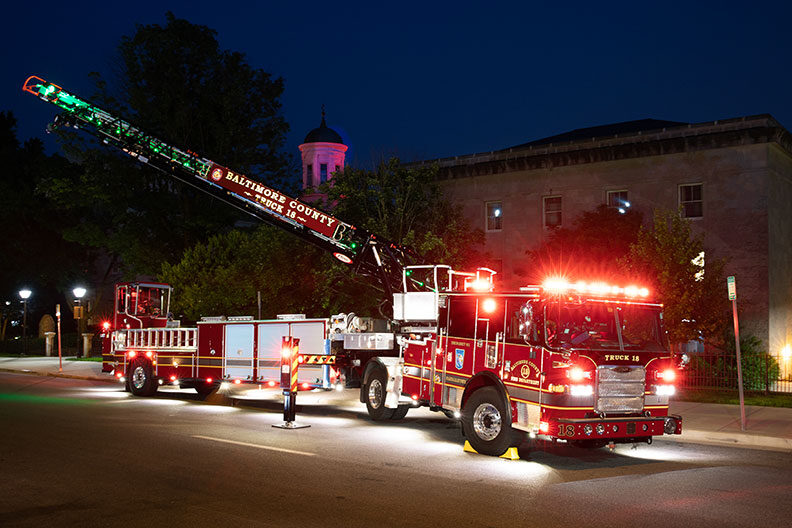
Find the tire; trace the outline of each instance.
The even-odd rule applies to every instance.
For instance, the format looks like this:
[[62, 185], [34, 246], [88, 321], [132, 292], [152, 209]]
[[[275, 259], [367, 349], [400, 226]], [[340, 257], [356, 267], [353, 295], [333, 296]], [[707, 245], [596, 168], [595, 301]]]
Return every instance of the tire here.
[[494, 456], [499, 456], [505, 453], [512, 444], [511, 413], [506, 410], [502, 395], [493, 387], [483, 387], [472, 394], [466, 402], [462, 415], [462, 423], [464, 435], [474, 449], [479, 453]]
[[202, 400], [206, 398], [215, 391], [218, 387], [213, 384], [206, 384], [198, 383], [194, 387], [200, 399]]
[[137, 396], [151, 396], [157, 391], [158, 385], [157, 381], [154, 377], [151, 363], [143, 358], [136, 358], [131, 364], [129, 368], [129, 373], [127, 377], [131, 393]]
[[375, 421], [382, 421], [389, 420], [394, 413], [394, 409], [385, 407], [385, 402], [387, 382], [387, 374], [384, 368], [377, 368], [370, 373], [368, 378], [363, 387], [363, 395], [369, 416]]
[[409, 405], [399, 405], [394, 411], [391, 417], [391, 420], [400, 420], [404, 419], [408, 412], [411, 406]]

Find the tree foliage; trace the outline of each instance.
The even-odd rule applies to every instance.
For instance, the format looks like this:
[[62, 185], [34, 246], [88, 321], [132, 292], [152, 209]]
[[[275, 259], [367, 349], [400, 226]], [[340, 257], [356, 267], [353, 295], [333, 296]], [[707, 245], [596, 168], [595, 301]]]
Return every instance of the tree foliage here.
[[[658, 300], [664, 304], [664, 314], [665, 326], [672, 345], [700, 337], [719, 345], [724, 326], [728, 324], [729, 305], [723, 291], [725, 282], [723, 272], [725, 261], [706, 255], [702, 237], [693, 234], [690, 221], [681, 217], [680, 212], [669, 210], [655, 210], [653, 225], [641, 228], [636, 242], [631, 245], [629, 253], [622, 262], [623, 267], [634, 276], [639, 277], [657, 293]], [[702, 254], [704, 258], [703, 267], [696, 264]]]
[[21, 319], [22, 307], [17, 292], [23, 287], [30, 287], [34, 293], [28, 304], [29, 322], [36, 323], [38, 307], [49, 307], [60, 300], [56, 292], [72, 287], [75, 278], [80, 277], [88, 267], [92, 255], [77, 244], [65, 240], [58, 231], [58, 225], [75, 220], [67, 214], [58, 210], [51, 201], [35, 193], [36, 184], [42, 179], [62, 175], [76, 174], [79, 170], [62, 157], [46, 155], [40, 140], [32, 139], [20, 144], [16, 135], [16, 118], [9, 112], [0, 112], [0, 163], [4, 169], [0, 178], [0, 222], [6, 229], [0, 241], [0, 340], [5, 337], [9, 321]]
[[[139, 25], [132, 36], [123, 37], [118, 47], [118, 77], [113, 90], [103, 76], [96, 75], [97, 93], [94, 98], [100, 106], [118, 114], [148, 132], [176, 146], [197, 151], [202, 155], [253, 177], [273, 181], [282, 176], [288, 160], [281, 152], [287, 126], [279, 112], [283, 81], [248, 65], [243, 54], [220, 49], [214, 30], [177, 18], [168, 12], [165, 25]], [[237, 211], [194, 189], [126, 158], [122, 153], [104, 148], [84, 135], [70, 131], [59, 131], [60, 139], [67, 155], [81, 163], [81, 173], [57, 174], [45, 179], [38, 189], [76, 220], [62, 224], [66, 239], [108, 251], [130, 276], [157, 273], [163, 261], [176, 259], [187, 248], [215, 233], [227, 231], [240, 217]]]
[[192, 320], [208, 315], [246, 315], [257, 316], [257, 291], [262, 293], [262, 317], [271, 318], [280, 313], [306, 313], [315, 314], [317, 310], [315, 292], [316, 286], [311, 272], [313, 261], [318, 257], [318, 250], [295, 239], [289, 234], [271, 226], [264, 225], [249, 233], [238, 230], [212, 236], [207, 242], [197, 244], [187, 250], [179, 262], [174, 264], [164, 263], [159, 277], [175, 287], [174, 310]]
[[[353, 311], [360, 314], [379, 315], [377, 309], [384, 299], [382, 293], [367, 280], [353, 274], [348, 266], [339, 263], [330, 255], [293, 236], [272, 227], [261, 227], [252, 234], [233, 232], [213, 237], [207, 244], [198, 244], [186, 252], [179, 263], [163, 265], [161, 278], [175, 286], [179, 306], [190, 319], [205, 315], [240, 313], [252, 314], [257, 291], [262, 291], [263, 316], [272, 316], [278, 313], [293, 312], [325, 317], [333, 313]], [[459, 210], [443, 198], [434, 181], [435, 169], [413, 169], [401, 167], [397, 160], [391, 160], [372, 171], [348, 168], [334, 176], [332, 186], [327, 186], [328, 204], [334, 204], [333, 215], [359, 228], [366, 229], [393, 242], [411, 245], [430, 262], [445, 263], [455, 266], [466, 266], [477, 262], [478, 248], [483, 239], [483, 233], [471, 229]]]
[[642, 221], [642, 214], [632, 209], [623, 214], [612, 208], [602, 205], [594, 210], [584, 212], [574, 220], [571, 228], [557, 228], [551, 231], [543, 242], [533, 250], [528, 251], [528, 267], [524, 272], [531, 282], [540, 283], [548, 276], [563, 276], [572, 279], [587, 278], [608, 281], [622, 281], [622, 269], [616, 264], [619, 259], [626, 257], [630, 250], [630, 246], [637, 240]]

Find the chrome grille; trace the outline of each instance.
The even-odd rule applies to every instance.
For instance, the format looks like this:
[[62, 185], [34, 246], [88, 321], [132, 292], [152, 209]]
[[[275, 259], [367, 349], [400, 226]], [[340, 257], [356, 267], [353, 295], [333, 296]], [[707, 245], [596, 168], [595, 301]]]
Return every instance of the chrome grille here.
[[636, 412], [642, 411], [644, 406], [645, 376], [645, 369], [641, 366], [600, 366], [597, 370], [597, 388], [595, 408], [597, 412], [613, 413]]

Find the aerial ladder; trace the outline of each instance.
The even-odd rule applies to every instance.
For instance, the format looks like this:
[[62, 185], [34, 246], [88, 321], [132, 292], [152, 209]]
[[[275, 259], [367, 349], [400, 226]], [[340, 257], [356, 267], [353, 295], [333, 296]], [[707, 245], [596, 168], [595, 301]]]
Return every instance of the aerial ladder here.
[[186, 149], [180, 149], [151, 135], [119, 117], [88, 102], [37, 76], [30, 76], [23, 85], [23, 90], [59, 107], [61, 112], [48, 127], [48, 131], [65, 126], [82, 129], [106, 144], [117, 148], [139, 161], [209, 194], [267, 223], [288, 231], [330, 252], [341, 262], [352, 267], [354, 271], [373, 280], [384, 291], [384, 298], [389, 302], [402, 286], [404, 268], [418, 261], [416, 254], [407, 247], [384, 240], [371, 233], [344, 222], [310, 205], [285, 195], [277, 190]]

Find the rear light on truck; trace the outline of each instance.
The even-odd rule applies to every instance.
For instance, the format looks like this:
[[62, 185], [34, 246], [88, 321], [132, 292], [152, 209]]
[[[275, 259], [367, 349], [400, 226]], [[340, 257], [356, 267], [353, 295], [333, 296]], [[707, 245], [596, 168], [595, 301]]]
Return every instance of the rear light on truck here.
[[207, 384], [211, 384], [213, 381], [214, 380], [210, 377], [205, 379]]
[[549, 423], [544, 421], [539, 423], [539, 432], [542, 433], [548, 433], [550, 428]]
[[127, 355], [129, 359], [135, 358], [137, 354], [136, 351], [129, 351]]

